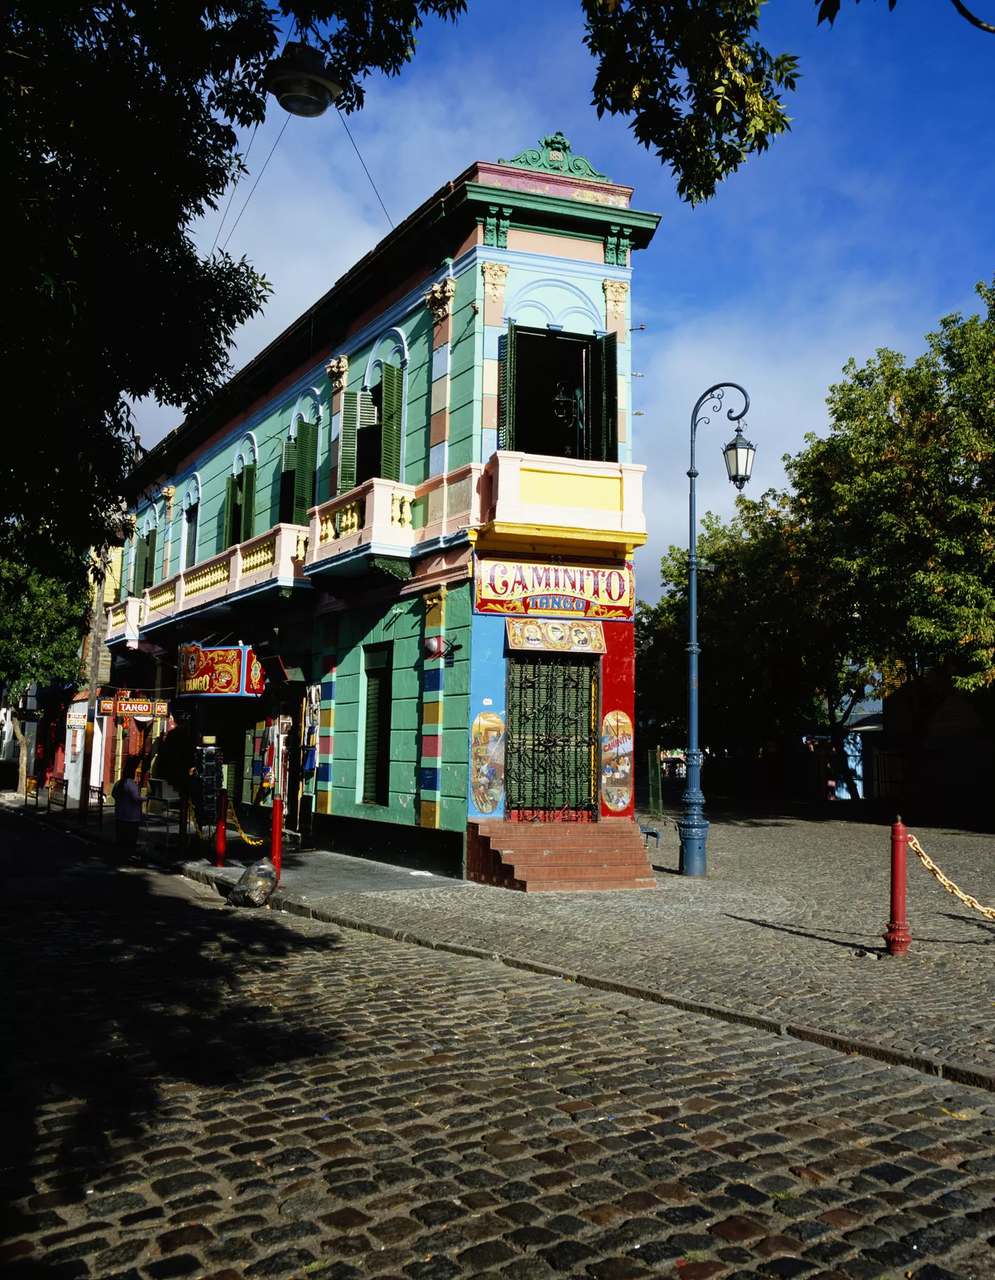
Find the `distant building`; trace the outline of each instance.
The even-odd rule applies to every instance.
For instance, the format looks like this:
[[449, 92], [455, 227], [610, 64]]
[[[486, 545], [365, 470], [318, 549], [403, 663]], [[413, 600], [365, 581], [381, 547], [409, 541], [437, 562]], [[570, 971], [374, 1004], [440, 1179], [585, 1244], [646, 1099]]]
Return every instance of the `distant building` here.
[[[524, 887], [630, 887], [652, 883], [633, 820], [633, 549], [645, 541], [641, 468], [630, 461], [630, 253], [649, 244], [659, 216], [630, 208], [631, 189], [611, 182], [554, 134], [510, 161], [474, 164], [426, 201], [230, 382], [221, 394], [152, 449], [134, 473], [136, 533], [126, 548], [122, 592], [108, 614], [114, 685], [165, 698], [192, 715], [195, 735], [214, 734], [227, 760], [227, 787], [242, 816], [284, 795], [287, 825], [335, 848], [410, 857], [427, 852], [476, 879]], [[527, 834], [567, 823], [575, 834], [538, 870]]]

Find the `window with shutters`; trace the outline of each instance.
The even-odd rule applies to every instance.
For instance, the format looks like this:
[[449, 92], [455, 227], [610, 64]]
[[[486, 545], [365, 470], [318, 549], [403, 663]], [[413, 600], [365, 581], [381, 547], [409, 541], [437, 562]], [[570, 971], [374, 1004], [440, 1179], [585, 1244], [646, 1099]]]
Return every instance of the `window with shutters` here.
[[254, 533], [255, 479], [256, 468], [254, 464], [245, 463], [237, 475], [231, 474], [227, 479], [223, 524], [224, 542], [223, 549], [233, 546], [252, 537]]
[[184, 509], [184, 525], [183, 568], [191, 568], [197, 561], [197, 549], [199, 518], [199, 502], [193, 502]]
[[377, 365], [376, 380], [361, 392], [344, 392], [340, 434], [338, 492], [343, 493], [374, 477], [401, 480], [403, 396], [404, 371], [393, 363]]
[[510, 323], [499, 344], [499, 447], [555, 457], [617, 462], [617, 355], [615, 334], [600, 337], [528, 328]]
[[280, 522], [304, 525], [308, 524], [308, 512], [315, 502], [315, 469], [317, 456], [319, 424], [298, 421], [295, 436], [284, 441], [280, 490]]
[[153, 526], [146, 534], [137, 538], [133, 566], [132, 594], [138, 596], [154, 584], [155, 574], [157, 531]]
[[362, 781], [362, 800], [364, 804], [387, 805], [389, 801], [389, 773], [392, 697], [391, 692], [392, 666], [390, 645], [367, 646], [364, 653], [366, 689]]

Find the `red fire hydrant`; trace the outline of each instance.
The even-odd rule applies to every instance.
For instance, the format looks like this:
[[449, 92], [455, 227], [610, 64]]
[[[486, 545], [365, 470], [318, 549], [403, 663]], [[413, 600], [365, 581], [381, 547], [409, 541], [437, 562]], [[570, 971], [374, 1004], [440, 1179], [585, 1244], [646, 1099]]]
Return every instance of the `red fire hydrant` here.
[[281, 878], [282, 858], [283, 800], [281, 794], [274, 794], [272, 809], [271, 860], [275, 870], [278, 884]]
[[909, 949], [911, 938], [907, 916], [906, 893], [908, 832], [900, 817], [896, 815], [896, 820], [891, 829], [891, 914], [884, 937], [888, 954], [895, 956], [905, 954]]

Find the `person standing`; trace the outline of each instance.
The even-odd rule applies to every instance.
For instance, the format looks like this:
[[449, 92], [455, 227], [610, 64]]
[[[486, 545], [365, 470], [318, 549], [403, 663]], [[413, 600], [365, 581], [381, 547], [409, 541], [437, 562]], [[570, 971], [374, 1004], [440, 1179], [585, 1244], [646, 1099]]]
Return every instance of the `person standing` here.
[[138, 755], [131, 755], [126, 760], [122, 776], [115, 784], [112, 790], [115, 806], [116, 840], [119, 847], [132, 851], [137, 848], [137, 837], [142, 814], [141, 795], [136, 776], [141, 760]]

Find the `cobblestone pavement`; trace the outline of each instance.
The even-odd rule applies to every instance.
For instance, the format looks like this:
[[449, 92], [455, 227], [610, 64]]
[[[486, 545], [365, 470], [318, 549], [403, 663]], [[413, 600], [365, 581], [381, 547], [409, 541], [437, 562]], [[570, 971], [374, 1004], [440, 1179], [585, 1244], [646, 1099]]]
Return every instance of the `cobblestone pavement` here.
[[918, 1280], [990, 1280], [995, 1274], [995, 1101], [990, 1094], [813, 1046], [545, 977], [273, 913], [228, 910], [207, 890], [178, 878], [81, 861], [66, 840], [0, 815], [0, 921], [18, 978], [8, 990], [0, 1055], [11, 1074], [2, 1092], [3, 1274], [11, 1280], [126, 1280], [395, 1277], [417, 1280], [483, 1275], [504, 1278], [673, 1276], [688, 1280], [736, 1280], [747, 1276], [853, 1280], [911, 1276]]
[[[477, 947], [752, 1015], [783, 1024], [794, 1023], [987, 1074], [995, 1086], [995, 926], [945, 893], [909, 855], [909, 911], [914, 942], [906, 958], [887, 958], [881, 936], [889, 913], [889, 828], [855, 822], [713, 817], [709, 846], [709, 879], [694, 880], [676, 876], [678, 846], [672, 823], [654, 822], [661, 835], [657, 892], [524, 895], [475, 885], [398, 893], [340, 889], [330, 866], [322, 893], [313, 872], [306, 886], [306, 902], [333, 917], [365, 922], [432, 941]], [[916, 829], [923, 845], [954, 880], [984, 902], [995, 902], [995, 836], [940, 829]], [[295, 895], [293, 870], [283, 886]]]

